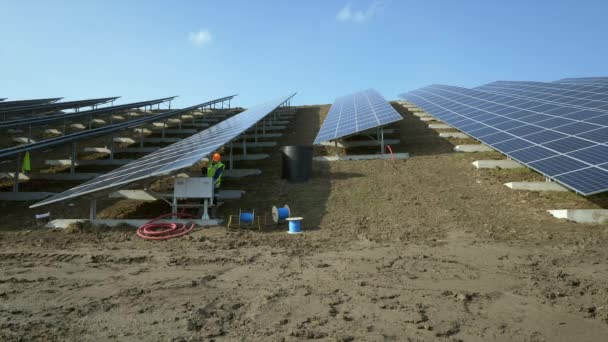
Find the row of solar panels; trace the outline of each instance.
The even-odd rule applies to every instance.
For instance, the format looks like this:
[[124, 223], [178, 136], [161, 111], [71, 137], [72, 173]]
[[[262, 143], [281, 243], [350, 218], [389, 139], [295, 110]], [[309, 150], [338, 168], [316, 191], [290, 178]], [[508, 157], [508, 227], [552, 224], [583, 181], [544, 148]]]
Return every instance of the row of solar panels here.
[[[143, 179], [166, 175], [178, 170], [191, 166], [206, 156], [235, 139], [279, 107], [289, 102], [295, 94], [284, 97], [256, 106], [229, 118], [213, 126], [176, 143], [156, 151], [144, 157], [64, 192], [56, 195], [31, 206], [32, 208], [78, 197], [103, 190], [118, 188], [127, 184]], [[191, 111], [208, 104], [202, 104], [183, 109], [179, 111]]]
[[556, 181], [585, 196], [608, 191], [608, 78], [587, 78], [583, 79], [565, 79], [554, 83], [498, 81], [472, 89], [442, 85], [433, 85], [402, 94], [400, 97], [414, 104], [444, 122], [542, 174], [549, 179]]

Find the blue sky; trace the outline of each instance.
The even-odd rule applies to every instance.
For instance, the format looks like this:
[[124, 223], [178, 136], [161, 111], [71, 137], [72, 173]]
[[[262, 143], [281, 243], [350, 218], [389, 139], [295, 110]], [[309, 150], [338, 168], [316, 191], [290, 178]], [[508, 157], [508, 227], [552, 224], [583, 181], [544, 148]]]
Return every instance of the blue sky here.
[[608, 47], [606, 43], [608, 1], [566, 0], [454, 1], [450, 0], [254, 1], [50, 1], [0, 0], [0, 96], [14, 99], [61, 96], [71, 99], [122, 95], [121, 103], [180, 94], [176, 106], [186, 106], [238, 92], [237, 106], [249, 106], [297, 91], [296, 104], [332, 103], [335, 97], [370, 87], [378, 89], [387, 99], [395, 99], [399, 93], [434, 83], [472, 87], [496, 80], [531, 80], [548, 81], [566, 77], [589, 76], [608, 76]]

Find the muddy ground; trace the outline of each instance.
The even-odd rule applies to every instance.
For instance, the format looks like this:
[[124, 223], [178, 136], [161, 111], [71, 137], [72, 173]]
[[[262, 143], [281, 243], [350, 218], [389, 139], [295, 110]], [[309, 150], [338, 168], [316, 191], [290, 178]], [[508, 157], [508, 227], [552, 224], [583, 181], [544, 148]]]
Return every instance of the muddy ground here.
[[[246, 195], [240, 202], [227, 202], [217, 213], [224, 218], [244, 207], [267, 213], [272, 205], [290, 204], [295, 214], [304, 217], [304, 235], [288, 235], [284, 225], [251, 229], [199, 228], [188, 237], [162, 242], [142, 241], [130, 227], [110, 230], [94, 227], [61, 231], [37, 227], [26, 204], [1, 203], [0, 264], [0, 341], [290, 341], [309, 339], [344, 341], [605, 341], [608, 337], [608, 227], [559, 221], [547, 214], [546, 209], [607, 207], [606, 196], [584, 198], [571, 193], [515, 192], [501, 185], [508, 181], [543, 179], [535, 172], [506, 170], [480, 171], [470, 165], [475, 159], [500, 158], [499, 154], [452, 154], [453, 141], [442, 139], [411, 113], [394, 103], [405, 119], [394, 125], [402, 142], [394, 150], [413, 154], [408, 161], [380, 161], [317, 163], [310, 184], [290, 184], [280, 180], [280, 154], [277, 149], [265, 149], [273, 158], [262, 162], [237, 164], [241, 168], [260, 167], [264, 176], [225, 181], [224, 188], [246, 190]], [[280, 145], [311, 143], [330, 106], [300, 107], [289, 134], [280, 139]], [[149, 217], [169, 210], [163, 203], [106, 200], [100, 201], [99, 215], [107, 217]], [[48, 207], [54, 216], [84, 217], [89, 203], [77, 201]], [[315, 154], [334, 154], [334, 150], [317, 147]], [[347, 153], [377, 152], [374, 148], [351, 150]]]

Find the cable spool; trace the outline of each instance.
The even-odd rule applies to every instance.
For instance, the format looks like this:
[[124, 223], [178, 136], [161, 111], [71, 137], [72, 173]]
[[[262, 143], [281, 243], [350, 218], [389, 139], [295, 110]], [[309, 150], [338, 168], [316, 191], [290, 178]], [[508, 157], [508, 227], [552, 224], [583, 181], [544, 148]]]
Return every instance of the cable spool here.
[[301, 223], [303, 219], [302, 217], [291, 217], [286, 219], [289, 223], [289, 228], [288, 233], [291, 234], [298, 234], [302, 233], [301, 227]]
[[239, 224], [242, 223], [246, 223], [250, 224], [254, 222], [255, 216], [255, 210], [251, 212], [240, 212], [239, 215]]
[[272, 216], [274, 223], [278, 223], [281, 221], [285, 220], [290, 217], [291, 213], [290, 208], [287, 204], [282, 207], [278, 207], [274, 206], [272, 208]]

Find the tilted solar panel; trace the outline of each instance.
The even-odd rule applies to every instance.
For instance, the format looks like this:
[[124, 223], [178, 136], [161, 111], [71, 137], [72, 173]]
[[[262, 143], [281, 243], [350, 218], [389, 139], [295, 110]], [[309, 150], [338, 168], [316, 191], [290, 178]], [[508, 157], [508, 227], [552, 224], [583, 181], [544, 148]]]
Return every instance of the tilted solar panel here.
[[103, 104], [113, 101], [120, 97], [109, 97], [103, 98], [82, 100], [61, 102], [42, 104], [19, 106], [20, 107], [0, 108], [0, 114], [4, 116], [11, 115], [37, 113], [45, 113], [68, 109], [73, 109]]
[[152, 122], [183, 114], [192, 110], [229, 100], [236, 96], [236, 95], [226, 97], [217, 99], [186, 108], [179, 109], [143, 117], [132, 120], [90, 129], [53, 138], [46, 139], [32, 143], [1, 149], [0, 150], [0, 158], [3, 158], [19, 154], [28, 151], [32, 151], [81, 140], [101, 135], [105, 135], [123, 130], [140, 126]]
[[280, 106], [296, 95], [292, 95], [274, 100], [251, 108], [181, 141], [161, 149], [126, 165], [62, 193], [58, 194], [31, 206], [32, 208], [81, 196], [87, 194], [107, 189], [119, 187], [142, 179], [166, 175], [170, 173], [193, 165], [204, 157], [230, 142]]
[[34, 105], [45, 104], [54, 103], [62, 99], [63, 98], [47, 98], [43, 99], [36, 99], [22, 100], [8, 101], [4, 101], [0, 104], [0, 108], [5, 109], [11, 107], [17, 107], [21, 106]]
[[545, 102], [569, 105], [569, 107], [576, 107], [586, 109], [598, 109], [608, 112], [608, 84], [603, 86], [574, 84], [562, 84], [524, 81], [496, 81], [473, 89], [494, 93], [509, 95], [527, 99], [543, 101]]
[[114, 113], [130, 109], [138, 108], [162, 103], [173, 100], [176, 96], [165, 98], [119, 105], [105, 107], [103, 108], [73, 113], [68, 113], [49, 115], [41, 117], [31, 117], [4, 121], [0, 122], [0, 129], [7, 129], [14, 128], [26, 125], [37, 125], [65, 119], [73, 119], [78, 117], [89, 116], [89, 115], [93, 116], [106, 113]]
[[450, 86], [434, 85], [403, 94], [401, 96], [439, 119], [516, 160], [583, 195], [591, 195], [608, 190], [608, 154], [606, 148], [608, 141], [608, 113], [598, 110], [581, 109], [567, 105], [550, 104], [534, 100], [524, 100], [516, 97]]
[[314, 142], [316, 144], [348, 136], [376, 127], [382, 126], [403, 119], [394, 109], [379, 93], [372, 89], [367, 90], [337, 98], [331, 108]]
[[566, 78], [553, 82], [554, 83], [561, 83], [582, 84], [589, 84], [604, 85], [608, 85], [608, 77], [583, 77], [579, 78]]

